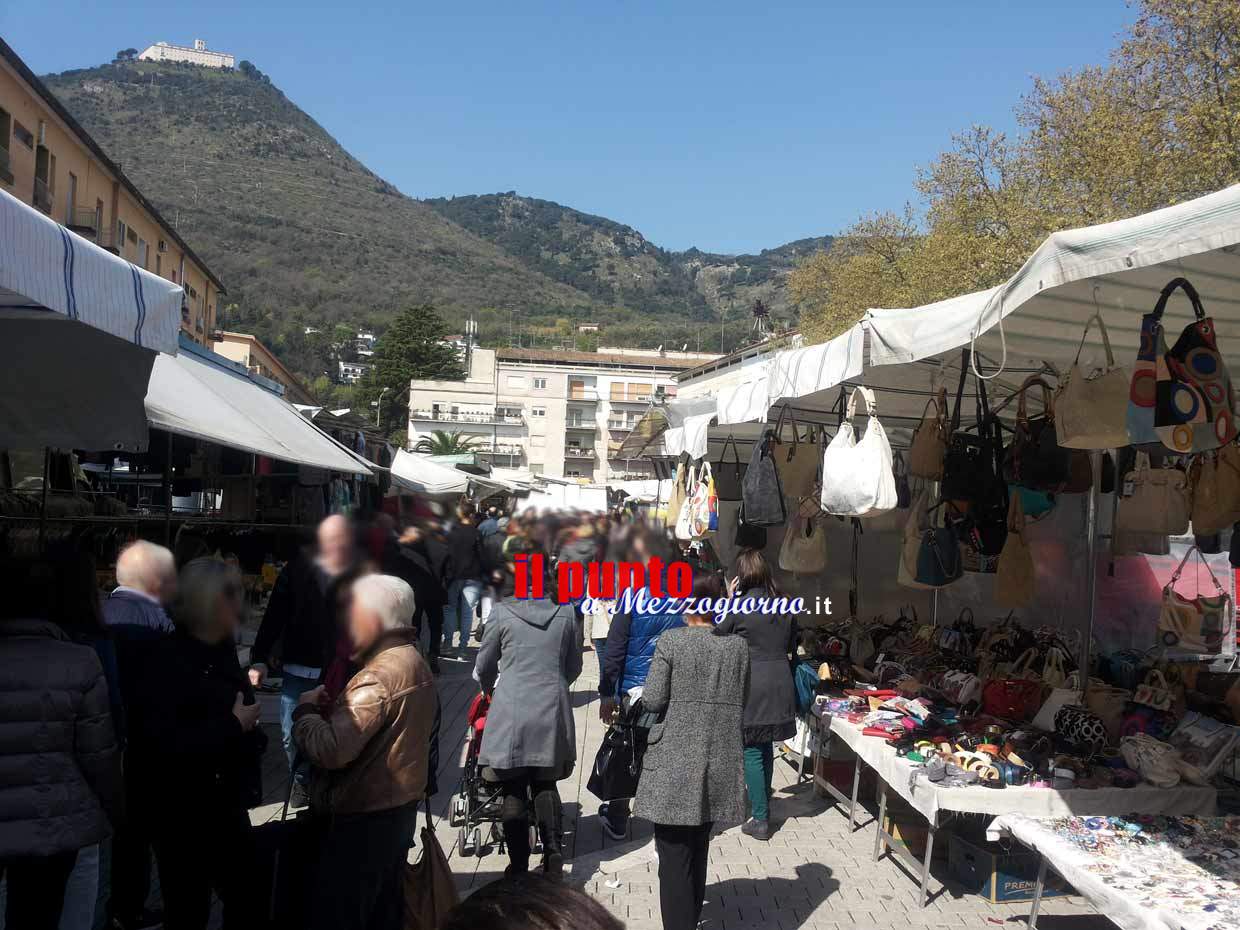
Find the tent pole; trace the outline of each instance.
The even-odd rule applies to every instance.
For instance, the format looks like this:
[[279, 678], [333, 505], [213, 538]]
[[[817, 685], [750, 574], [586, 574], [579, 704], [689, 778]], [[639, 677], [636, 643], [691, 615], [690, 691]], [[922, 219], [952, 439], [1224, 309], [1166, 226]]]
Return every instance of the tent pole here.
[[171, 548], [172, 486], [172, 443], [173, 434], [169, 430], [166, 434], [166, 459], [163, 478], [163, 488], [165, 499], [164, 540], [165, 547]]
[[39, 539], [40, 549], [44, 547], [46, 536], [47, 507], [50, 477], [50, 447], [45, 447], [45, 454], [44, 458], [40, 508]]
[[1087, 500], [1086, 523], [1087, 557], [1087, 622], [1079, 657], [1080, 677], [1083, 689], [1088, 689], [1089, 670], [1096, 609], [1097, 559], [1097, 531], [1098, 511], [1102, 465], [1102, 450], [1091, 450], [1089, 454], [1092, 480], [1091, 487]]

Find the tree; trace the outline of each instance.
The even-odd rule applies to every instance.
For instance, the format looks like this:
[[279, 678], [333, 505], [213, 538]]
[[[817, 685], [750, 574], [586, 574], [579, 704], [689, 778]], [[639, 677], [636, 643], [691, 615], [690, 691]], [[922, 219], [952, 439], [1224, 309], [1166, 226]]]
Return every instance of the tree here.
[[135, 59], [140, 52], [135, 48], [126, 48], [128, 49], [119, 50], [115, 56], [115, 61], [131, 61]]
[[449, 432], [437, 430], [430, 435], [419, 439], [415, 445], [413, 451], [423, 454], [436, 455], [453, 455], [464, 454], [476, 451], [477, 437], [465, 435], [459, 432]]
[[802, 329], [814, 341], [829, 338], [856, 322], [868, 308], [914, 306], [999, 284], [1013, 274], [1045, 237], [1056, 230], [1116, 220], [1187, 200], [1240, 181], [1240, 5], [1233, 0], [1138, 0], [1139, 16], [1104, 67], [1090, 67], [1049, 80], [1039, 78], [1016, 110], [1021, 133], [1013, 139], [982, 126], [953, 137], [952, 146], [916, 177], [919, 206], [863, 219], [833, 243], [830, 251], [812, 256], [790, 275], [789, 290], [802, 307]]
[[417, 305], [404, 310], [376, 341], [370, 368], [357, 384], [356, 397], [358, 404], [366, 409], [383, 398], [379, 415], [380, 424], [386, 433], [400, 427], [405, 420], [399, 400], [407, 392], [412, 379], [462, 380], [465, 375], [458, 351], [445, 341], [449, 332], [446, 324], [430, 305]]

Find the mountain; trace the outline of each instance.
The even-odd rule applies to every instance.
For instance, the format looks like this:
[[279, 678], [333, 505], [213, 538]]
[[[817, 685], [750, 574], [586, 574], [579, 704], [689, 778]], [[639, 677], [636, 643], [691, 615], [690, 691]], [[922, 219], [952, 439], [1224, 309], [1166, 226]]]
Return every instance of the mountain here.
[[312, 377], [333, 367], [331, 339], [303, 331], [364, 328], [379, 332], [400, 307], [429, 301], [454, 325], [470, 314], [478, 320], [484, 345], [519, 337], [523, 344], [560, 344], [577, 338], [575, 323], [603, 321], [605, 342], [649, 347], [685, 343], [716, 347], [719, 310], [729, 308], [728, 347], [748, 333], [747, 309], [757, 297], [791, 320], [781, 283], [797, 258], [823, 239], [791, 244], [750, 257], [662, 251], [629, 227], [545, 201], [504, 194], [421, 201], [406, 196], [347, 152], [333, 137], [248, 62], [234, 72], [180, 64], [128, 61], [47, 76], [45, 82], [223, 280], [228, 291], [220, 306], [220, 324], [258, 334], [295, 370]]
[[509, 192], [423, 200], [448, 219], [501, 247], [534, 271], [584, 292], [598, 301], [657, 314], [675, 310], [695, 321], [718, 320], [720, 311], [747, 311], [759, 298], [778, 316], [788, 320], [794, 317], [784, 290], [786, 276], [800, 258], [830, 246], [830, 237], [803, 239], [753, 255], [727, 256], [694, 250], [670, 252], [650, 243], [634, 228], [554, 203]]

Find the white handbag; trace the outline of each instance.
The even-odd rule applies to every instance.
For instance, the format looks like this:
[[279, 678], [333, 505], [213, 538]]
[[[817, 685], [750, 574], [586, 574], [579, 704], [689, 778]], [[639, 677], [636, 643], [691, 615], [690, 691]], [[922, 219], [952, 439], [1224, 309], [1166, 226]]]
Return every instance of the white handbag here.
[[1151, 468], [1148, 453], [1137, 452], [1135, 469], [1124, 476], [1122, 490], [1127, 494], [1118, 498], [1115, 526], [1116, 535], [1123, 533], [1147, 533], [1177, 536], [1186, 534], [1189, 530], [1191, 507], [1191, 494], [1186, 473], [1178, 468]]
[[[857, 516], [894, 509], [897, 504], [892, 451], [884, 429], [876, 414], [873, 392], [866, 387], [856, 387], [850, 396], [845, 419], [824, 453], [821, 506], [825, 512], [838, 515]], [[869, 418], [864, 436], [858, 441], [852, 424], [858, 392], [865, 398]]]
[[[1105, 324], [1100, 313], [1095, 313], [1087, 322], [1074, 363], [1055, 394], [1054, 405], [1058, 445], [1066, 448], [1083, 449], [1117, 449], [1129, 444], [1127, 417], [1129, 398], [1129, 378], [1124, 368], [1116, 366]], [[1086, 379], [1079, 365], [1079, 358], [1090, 327], [1097, 320], [1106, 356], [1106, 367], [1094, 377]]]
[[694, 539], [693, 528], [693, 510], [694, 504], [693, 499], [697, 488], [696, 473], [696, 468], [691, 466], [689, 469], [686, 482], [687, 492], [681, 505], [676, 520], [674, 533], [677, 540], [689, 541]]
[[788, 525], [780, 550], [779, 559], [779, 568], [798, 574], [822, 572], [827, 566], [827, 556], [825, 535], [821, 527], [816, 526], [812, 518], [797, 512]]

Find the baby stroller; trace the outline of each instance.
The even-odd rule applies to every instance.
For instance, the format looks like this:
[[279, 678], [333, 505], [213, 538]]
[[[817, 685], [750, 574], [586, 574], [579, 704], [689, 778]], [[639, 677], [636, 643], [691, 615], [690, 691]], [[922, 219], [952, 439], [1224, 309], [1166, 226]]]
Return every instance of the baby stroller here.
[[[452, 802], [450, 823], [459, 828], [458, 849], [462, 856], [472, 854], [482, 858], [489, 846], [496, 845], [501, 853], [505, 852], [501, 819], [503, 800], [502, 784], [485, 780], [482, 768], [478, 761], [491, 700], [487, 694], [479, 693], [471, 702], [467, 715], [467, 725], [462, 776], [458, 791]], [[535, 825], [531, 824], [531, 852], [542, 852]]]

